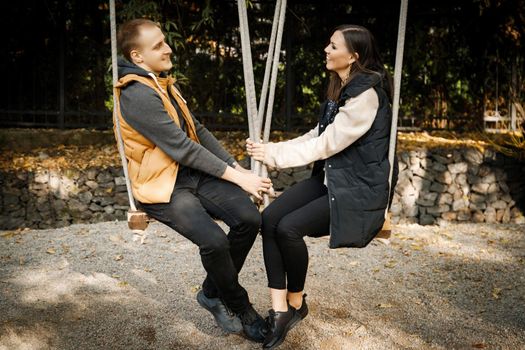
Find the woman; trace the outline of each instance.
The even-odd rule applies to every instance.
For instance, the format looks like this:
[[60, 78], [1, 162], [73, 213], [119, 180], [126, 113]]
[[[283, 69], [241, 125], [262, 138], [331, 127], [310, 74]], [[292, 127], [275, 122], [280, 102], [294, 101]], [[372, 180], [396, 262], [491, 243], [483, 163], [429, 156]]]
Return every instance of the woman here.
[[[291, 187], [269, 205], [263, 213], [262, 229], [264, 257], [273, 308], [269, 312], [269, 328], [263, 347], [267, 349], [274, 348], [283, 342], [288, 331], [308, 314], [308, 310], [303, 292], [308, 264], [308, 252], [303, 237], [307, 235], [317, 237], [330, 234], [330, 248], [345, 247], [365, 247], [381, 229], [391, 190], [388, 181], [390, 166], [388, 159], [389, 138], [391, 125], [391, 111], [390, 104], [391, 88], [390, 79], [382, 63], [372, 34], [364, 27], [353, 25], [344, 25], [335, 29], [326, 48], [326, 67], [331, 73], [327, 94], [327, 100], [323, 105], [318, 125], [305, 135], [285, 142], [263, 144], [247, 139], [247, 151], [249, 155], [271, 167], [284, 168], [300, 166], [315, 162], [312, 177]], [[397, 178], [397, 159], [394, 165], [394, 186]]]

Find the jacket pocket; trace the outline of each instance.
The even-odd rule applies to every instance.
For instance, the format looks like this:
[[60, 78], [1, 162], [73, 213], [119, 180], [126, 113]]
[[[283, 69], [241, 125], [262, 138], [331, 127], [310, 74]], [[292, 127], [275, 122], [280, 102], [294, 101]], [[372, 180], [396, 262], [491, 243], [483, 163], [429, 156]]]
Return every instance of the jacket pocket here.
[[140, 163], [139, 171], [137, 175], [137, 179], [139, 183], [143, 183], [147, 178], [148, 169], [149, 167], [149, 163], [151, 155], [151, 151], [147, 150], [144, 154], [144, 155], [141, 162]]

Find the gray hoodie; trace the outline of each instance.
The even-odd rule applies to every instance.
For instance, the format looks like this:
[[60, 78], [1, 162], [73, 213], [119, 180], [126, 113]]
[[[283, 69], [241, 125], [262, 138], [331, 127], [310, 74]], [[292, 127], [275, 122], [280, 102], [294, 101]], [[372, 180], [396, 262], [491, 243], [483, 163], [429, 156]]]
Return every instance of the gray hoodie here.
[[[184, 119], [180, 117], [181, 127], [177, 126], [166, 111], [159, 95], [151, 88], [138, 82], [134, 82], [121, 90], [120, 105], [122, 116], [128, 124], [158, 147], [183, 167], [193, 168], [217, 177], [221, 177], [229, 164], [232, 167], [236, 159], [223, 148], [215, 137], [192, 115], [200, 145], [193, 141], [187, 135]], [[120, 57], [118, 64], [119, 79], [128, 74], [134, 74], [151, 78], [149, 72]], [[182, 115], [180, 110], [175, 100], [171, 98], [172, 103], [178, 114]]]

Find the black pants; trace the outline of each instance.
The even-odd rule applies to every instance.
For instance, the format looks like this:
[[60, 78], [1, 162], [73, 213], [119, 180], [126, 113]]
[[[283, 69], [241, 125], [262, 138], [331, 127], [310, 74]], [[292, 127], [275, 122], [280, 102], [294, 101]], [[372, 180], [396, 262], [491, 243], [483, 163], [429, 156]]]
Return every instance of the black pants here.
[[[245, 309], [249, 304], [247, 292], [238, 282], [238, 275], [253, 244], [260, 227], [261, 221], [260, 213], [244, 191], [235, 184], [219, 179], [190, 168], [184, 168], [179, 172], [176, 184], [169, 203], [151, 204], [140, 204], [144, 211], [150, 216], [174, 229], [199, 247], [202, 263], [208, 275], [203, 283], [203, 291], [207, 297], [221, 297], [227, 305], [235, 312], [239, 312]], [[222, 219], [231, 228], [227, 236], [213, 218]]]
[[263, 212], [262, 218], [263, 251], [268, 280], [268, 287], [276, 289], [286, 289], [291, 292], [303, 291], [308, 267], [308, 252], [303, 237], [308, 236], [319, 237], [329, 234], [330, 215], [327, 188], [323, 183], [324, 177], [324, 171], [316, 176], [296, 184], [287, 190], [267, 207]]

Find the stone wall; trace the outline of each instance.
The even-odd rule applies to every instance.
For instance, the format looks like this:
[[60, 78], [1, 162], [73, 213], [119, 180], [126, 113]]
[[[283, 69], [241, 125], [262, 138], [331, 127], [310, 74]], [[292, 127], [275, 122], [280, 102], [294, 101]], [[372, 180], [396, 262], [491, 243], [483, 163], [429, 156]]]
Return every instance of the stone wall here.
[[399, 180], [395, 190], [396, 194], [391, 207], [391, 212], [395, 222], [429, 224], [437, 223], [441, 224], [448, 221], [466, 221], [496, 223], [524, 223], [525, 220], [519, 207], [523, 208], [525, 182], [522, 176], [525, 172], [525, 163], [520, 163], [489, 150], [482, 153], [476, 149], [466, 148], [458, 150], [435, 149], [431, 152], [422, 150], [399, 153], [400, 169]]
[[[489, 150], [482, 153], [470, 147], [456, 150], [442, 149], [407, 151], [399, 152], [400, 175], [391, 209], [393, 223], [443, 224], [450, 221], [466, 221], [496, 223], [525, 223], [522, 211], [524, 205], [525, 179], [525, 164], [504, 157]], [[43, 170], [32, 172], [20, 172], [0, 171], [0, 229], [12, 229], [22, 227], [40, 228], [59, 227], [75, 223], [83, 223], [125, 219], [128, 206], [128, 201], [122, 169], [118, 167], [91, 168], [84, 171], [70, 170], [63, 171]], [[312, 168], [306, 166], [297, 168], [271, 172], [275, 189], [282, 190], [309, 176]]]
[[106, 168], [91, 168], [85, 171], [69, 170], [64, 171], [44, 170], [33, 172], [0, 172], [0, 229], [11, 229], [21, 227], [42, 228], [67, 226], [73, 223], [83, 223], [116, 220], [125, 220], [129, 204], [122, 169], [117, 167], [110, 167]]

